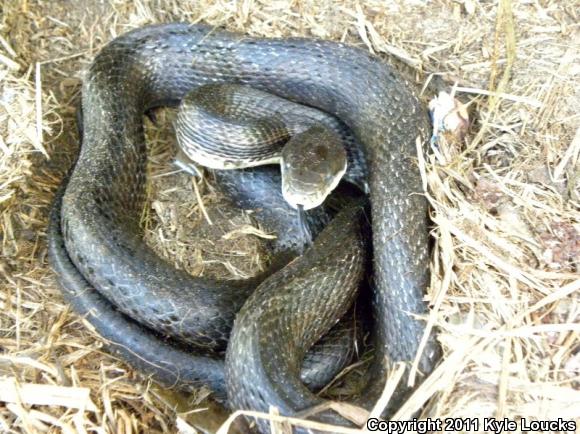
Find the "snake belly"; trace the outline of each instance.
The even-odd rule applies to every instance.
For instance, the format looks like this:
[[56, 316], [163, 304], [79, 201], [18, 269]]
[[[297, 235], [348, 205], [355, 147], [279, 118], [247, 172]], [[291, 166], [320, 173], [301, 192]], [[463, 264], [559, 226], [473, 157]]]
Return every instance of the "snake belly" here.
[[[146, 161], [142, 115], [149, 108], [176, 103], [193, 87], [216, 82], [245, 84], [330, 113], [346, 124], [363, 146], [369, 168], [373, 255], [374, 311], [376, 343], [374, 372], [379, 385], [387, 361], [408, 361], [414, 358], [424, 330], [423, 323], [412, 316], [427, 311], [422, 297], [429, 278], [428, 254], [427, 205], [423, 196], [420, 175], [415, 163], [417, 143], [424, 143], [428, 133], [428, 118], [426, 112], [401, 78], [386, 64], [362, 50], [341, 43], [304, 39], [257, 39], [220, 31], [204, 25], [164, 24], [141, 28], [116, 38], [97, 55], [83, 84], [83, 110], [85, 118], [82, 149], [62, 200], [61, 225], [65, 246], [72, 262], [88, 282], [122, 311], [151, 329], [197, 347], [205, 354], [223, 351], [236, 313], [258, 283], [252, 281], [224, 282], [192, 277], [161, 260], [141, 239], [139, 220], [145, 199]], [[430, 372], [438, 356], [436, 343], [429, 338], [419, 365], [421, 372]], [[320, 268], [320, 279], [327, 277]]]

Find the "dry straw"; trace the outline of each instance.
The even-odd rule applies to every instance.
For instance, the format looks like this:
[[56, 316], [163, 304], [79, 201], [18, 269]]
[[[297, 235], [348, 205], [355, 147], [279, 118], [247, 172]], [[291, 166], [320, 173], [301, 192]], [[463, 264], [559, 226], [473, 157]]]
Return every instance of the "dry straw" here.
[[[464, 143], [445, 140], [438, 150], [439, 159], [429, 156], [419, 161], [434, 224], [433, 276], [426, 300], [433, 306], [426, 323], [438, 329], [444, 355], [441, 365], [399, 410], [396, 419], [407, 419], [419, 408], [429, 417], [573, 418], [580, 416], [579, 279], [580, 240], [579, 195], [580, 116], [578, 7], [567, 1], [480, 2], [475, 0], [351, 1], [294, 1], [182, 2], [175, 0], [111, 0], [77, 3], [12, 1], [0, 5], [0, 337], [0, 432], [128, 433], [145, 432], [196, 432], [194, 426], [215, 432], [227, 415], [203, 401], [207, 391], [184, 397], [162, 390], [118, 360], [101, 351], [102, 341], [63, 301], [47, 264], [45, 231], [48, 210], [54, 191], [76, 152], [75, 109], [82, 73], [97, 50], [116, 35], [146, 23], [176, 20], [209, 23], [260, 36], [301, 35], [348, 41], [390, 59], [418, 88], [443, 81], [470, 108], [473, 125]], [[247, 215], [228, 208], [212, 187], [211, 177], [194, 183], [170, 165], [173, 139], [167, 122], [173, 114], [163, 113], [156, 128], [148, 123], [151, 175], [150, 204], [143, 217], [147, 241], [160, 253], [195, 275], [216, 275], [232, 278], [253, 275], [265, 265], [260, 239], [267, 237]], [[313, 426], [313, 422], [283, 418], [273, 408], [268, 417], [275, 432], [289, 432], [289, 425]], [[351, 417], [367, 416], [345, 405], [331, 404]], [[328, 432], [354, 432], [326, 426]]]

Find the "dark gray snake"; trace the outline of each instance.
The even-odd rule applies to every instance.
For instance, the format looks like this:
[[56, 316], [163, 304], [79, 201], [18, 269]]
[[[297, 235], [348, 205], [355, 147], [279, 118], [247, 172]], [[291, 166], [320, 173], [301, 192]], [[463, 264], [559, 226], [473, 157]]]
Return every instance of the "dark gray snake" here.
[[[80, 312], [92, 315], [92, 319], [125, 357], [153, 372], [164, 382], [185, 380], [193, 385], [205, 384], [223, 393], [223, 366], [218, 358], [224, 349], [236, 314], [259, 281], [227, 282], [193, 277], [160, 259], [141, 239], [139, 220], [145, 202], [146, 160], [142, 116], [149, 108], [176, 104], [191, 88], [211, 82], [233, 82], [248, 85], [330, 113], [345, 123], [363, 145], [369, 168], [373, 255], [373, 305], [375, 344], [372, 388], [381, 389], [387, 361], [409, 361], [414, 358], [425, 326], [412, 315], [425, 313], [423, 294], [429, 278], [428, 255], [427, 208], [416, 163], [416, 143], [424, 143], [428, 133], [428, 118], [423, 108], [400, 77], [390, 67], [365, 51], [333, 42], [302, 39], [255, 39], [198, 25], [170, 24], [143, 27], [112, 40], [96, 57], [84, 82], [82, 103], [84, 115], [82, 148], [75, 166], [53, 207], [49, 236], [51, 261], [69, 298]], [[268, 410], [268, 404], [278, 405], [284, 413], [293, 413], [318, 402], [294, 378], [305, 348], [331, 327], [352, 299], [353, 276], [362, 274], [365, 248], [360, 234], [361, 206], [357, 204], [337, 216], [322, 233], [312, 250], [283, 270], [267, 279], [250, 299], [235, 324], [233, 348], [228, 349], [228, 396], [235, 407]], [[439, 355], [435, 341], [430, 338], [421, 358], [420, 371], [429, 373]], [[266, 354], [277, 338], [283, 340], [277, 354]], [[265, 288], [275, 286], [280, 295], [269, 297]], [[290, 374], [279, 373], [280, 367], [287, 368]], [[309, 295], [308, 287], [318, 288]]]

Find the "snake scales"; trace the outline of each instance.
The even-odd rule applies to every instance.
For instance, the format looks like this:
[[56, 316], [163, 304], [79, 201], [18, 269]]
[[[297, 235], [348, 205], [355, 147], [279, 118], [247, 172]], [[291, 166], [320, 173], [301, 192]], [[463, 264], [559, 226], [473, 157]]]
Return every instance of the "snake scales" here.
[[[146, 161], [142, 113], [153, 107], [176, 104], [192, 87], [217, 82], [245, 84], [328, 112], [347, 124], [364, 147], [369, 166], [373, 256], [373, 298], [375, 343], [374, 386], [380, 389], [386, 361], [408, 361], [414, 359], [424, 326], [411, 315], [424, 313], [423, 293], [428, 281], [427, 211], [415, 162], [417, 137], [426, 138], [429, 124], [425, 111], [403, 81], [390, 67], [362, 50], [334, 42], [299, 39], [256, 39], [219, 31], [203, 25], [169, 24], [143, 27], [115, 39], [101, 51], [92, 64], [83, 86], [83, 127], [82, 148], [75, 167], [55, 200], [49, 231], [51, 260], [63, 286], [81, 314], [94, 309], [103, 314], [92, 319], [104, 327], [106, 337], [120, 344], [118, 350], [141, 366], [153, 364], [162, 371], [159, 377], [166, 381], [185, 379], [223, 391], [223, 368], [218, 357], [225, 347], [235, 315], [258, 281], [223, 282], [193, 277], [163, 261], [145, 245], [140, 234], [139, 218], [145, 201]], [[353, 272], [362, 272], [358, 253], [366, 249], [358, 240], [360, 205], [333, 221], [316, 248], [330, 259], [317, 268], [314, 252], [291, 263], [298, 271], [307, 269], [314, 285], [331, 278], [342, 285], [350, 280]], [[252, 388], [240, 381], [245, 367], [228, 353], [228, 373], [231, 401], [241, 407], [263, 407], [265, 400], [279, 405], [285, 411], [299, 411], [315, 401], [294, 383], [284, 390], [273, 390], [263, 376], [252, 377]], [[344, 310], [334, 298], [322, 298], [294, 286], [289, 292], [300, 291], [304, 305], [293, 312], [304, 316], [297, 319], [305, 328], [310, 316], [328, 308], [324, 325], [315, 320], [310, 326], [328, 329], [336, 320], [332, 315]], [[420, 360], [420, 370], [429, 373], [439, 354], [434, 339], [430, 338]], [[258, 345], [274, 335], [296, 345], [295, 329], [287, 328], [282, 332], [260, 327]], [[252, 314], [245, 308], [235, 330], [243, 330]], [[300, 330], [306, 341], [314, 340], [321, 330]], [[248, 303], [261, 305], [264, 291], [258, 291]], [[170, 347], [160, 336], [168, 336], [181, 343]], [[296, 282], [285, 268], [283, 281]], [[106, 310], [110, 300], [119, 310]], [[116, 322], [116, 329], [107, 328], [109, 321]], [[189, 353], [190, 345], [198, 349], [195, 355]], [[145, 329], [119, 312], [136, 319]], [[236, 353], [245, 351], [243, 346], [236, 345]], [[138, 356], [131, 352], [145, 346]], [[255, 367], [263, 374], [264, 366]]]

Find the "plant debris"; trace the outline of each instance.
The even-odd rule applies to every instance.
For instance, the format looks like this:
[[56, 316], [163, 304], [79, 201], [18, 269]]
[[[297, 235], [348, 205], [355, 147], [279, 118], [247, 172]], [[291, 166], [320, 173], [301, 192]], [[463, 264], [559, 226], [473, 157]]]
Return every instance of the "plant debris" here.
[[[440, 366], [399, 409], [395, 419], [410, 419], [418, 409], [423, 417], [491, 417], [530, 420], [579, 417], [580, 411], [580, 300], [579, 258], [580, 228], [580, 114], [578, 10], [572, 2], [543, 1], [499, 2], [454, 1], [342, 0], [327, 3], [312, 0], [250, 1], [105, 0], [96, 2], [13, 0], [0, 5], [0, 362], [0, 431], [10, 433], [64, 432], [137, 433], [197, 432], [195, 426], [210, 426], [213, 433], [228, 415], [210, 408], [203, 391], [188, 397], [169, 393], [102, 350], [102, 339], [66, 305], [47, 263], [46, 230], [48, 211], [55, 191], [78, 150], [75, 116], [83, 73], [98, 50], [117, 35], [143, 24], [172, 21], [203, 22], [256, 36], [280, 37], [297, 36], [325, 38], [355, 44], [385, 58], [421, 89], [425, 103], [442, 89], [470, 106], [469, 128], [458, 143], [439, 143], [444, 161], [429, 155], [419, 161], [433, 220], [432, 280], [426, 298], [432, 308], [426, 320], [429, 328], [437, 328], [444, 355]], [[169, 125], [171, 110], [160, 113], [157, 127], [148, 123], [150, 199], [143, 221], [146, 240], [158, 253], [192, 274], [236, 279], [258, 273], [268, 261], [260, 239], [267, 238], [248, 213], [233, 209], [213, 189], [211, 177], [195, 180], [172, 165], [174, 139]], [[279, 416], [275, 410], [265, 416], [279, 432], [312, 422]], [[346, 404], [333, 404], [346, 414], [362, 416]], [[398, 376], [395, 368], [385, 393], [385, 401]], [[346, 428], [316, 427], [331, 432], [354, 432]]]

